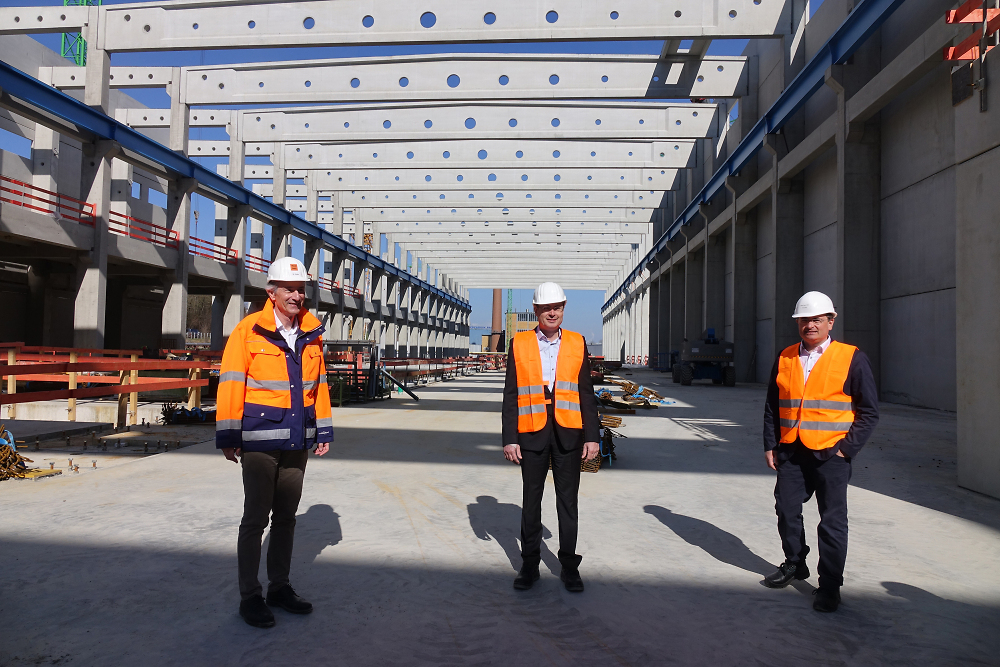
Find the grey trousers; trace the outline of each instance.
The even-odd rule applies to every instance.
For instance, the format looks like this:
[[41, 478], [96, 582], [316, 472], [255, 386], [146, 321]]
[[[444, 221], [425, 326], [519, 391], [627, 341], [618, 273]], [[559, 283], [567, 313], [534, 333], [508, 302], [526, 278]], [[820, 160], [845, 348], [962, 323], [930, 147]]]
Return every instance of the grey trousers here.
[[245, 496], [244, 512], [239, 531], [237, 550], [240, 594], [243, 601], [263, 592], [258, 578], [263, 534], [270, 518], [271, 527], [267, 557], [268, 592], [275, 591], [288, 584], [297, 512], [308, 455], [308, 449], [294, 451], [242, 452], [242, 467]]

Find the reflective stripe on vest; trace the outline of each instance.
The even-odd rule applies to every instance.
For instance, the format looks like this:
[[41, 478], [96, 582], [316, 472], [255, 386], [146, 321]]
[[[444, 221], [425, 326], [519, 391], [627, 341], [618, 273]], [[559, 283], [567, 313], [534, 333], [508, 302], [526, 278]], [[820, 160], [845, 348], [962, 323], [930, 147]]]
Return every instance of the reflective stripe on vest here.
[[[542, 366], [536, 331], [532, 330], [515, 334], [512, 342], [518, 390], [518, 433], [537, 432], [545, 426], [547, 419], [545, 392], [546, 384], [542, 377]], [[556, 381], [554, 387], [554, 412], [557, 423], [565, 428], [579, 429], [583, 428], [578, 382], [585, 352], [583, 337], [577, 333], [563, 330], [556, 367]]]
[[847, 379], [856, 347], [831, 340], [830, 345], [815, 364], [806, 383], [799, 355], [799, 344], [789, 346], [780, 354], [777, 381], [779, 392], [779, 421], [782, 443], [793, 443], [797, 439], [810, 449], [820, 450], [832, 447], [845, 437], [855, 421], [851, 397], [844, 393], [844, 385]]

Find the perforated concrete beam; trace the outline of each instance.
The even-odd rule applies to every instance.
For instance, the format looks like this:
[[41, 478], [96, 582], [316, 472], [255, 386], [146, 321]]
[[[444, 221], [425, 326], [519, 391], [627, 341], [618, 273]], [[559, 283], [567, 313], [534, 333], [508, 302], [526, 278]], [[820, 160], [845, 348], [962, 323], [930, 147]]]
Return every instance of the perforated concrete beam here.
[[347, 105], [342, 107], [243, 111], [242, 140], [249, 142], [299, 141], [306, 142], [362, 142], [470, 139], [550, 139], [655, 140], [703, 138], [715, 134], [713, 119], [718, 105], [700, 103], [682, 104], [603, 102], [524, 102], [513, 103], [493, 102], [424, 104]]
[[[388, 227], [380, 227], [379, 232], [388, 234], [451, 233], [456, 235], [474, 232], [495, 233], [499, 232], [538, 233], [544, 232], [553, 233], [569, 232], [585, 234], [644, 234], [652, 232], [649, 223], [596, 222], [585, 222], [577, 220], [557, 221], [524, 221], [475, 219], [470, 221], [452, 222], [435, 221], [429, 222], [403, 222], [387, 223]], [[318, 221], [321, 225], [333, 222], [331, 214], [321, 213]]]
[[405, 222], [418, 223], [425, 220], [429, 223], [487, 220], [500, 223], [513, 222], [554, 222], [558, 221], [604, 223], [648, 223], [653, 209], [603, 208], [578, 208], [574, 207], [529, 209], [521, 208], [481, 207], [432, 208], [412, 207], [403, 209], [388, 208], [354, 209], [356, 217], [360, 209], [362, 219], [366, 222], [385, 223]]
[[[350, 207], [397, 206], [414, 205], [421, 206], [432, 205], [437, 206], [474, 203], [478, 204], [501, 205], [511, 208], [561, 208], [565, 206], [582, 206], [586, 205], [640, 207], [657, 206], [663, 199], [664, 191], [617, 192], [607, 191], [584, 191], [570, 190], [563, 193], [544, 191], [533, 192], [520, 190], [504, 192], [495, 190], [451, 190], [414, 192], [374, 191], [344, 191], [339, 194], [341, 206]], [[286, 186], [286, 196], [306, 196], [305, 186]], [[269, 197], [273, 188], [264, 184], [264, 190]]]
[[458, 232], [390, 232], [394, 242], [406, 245], [414, 243], [427, 244], [442, 243], [480, 244], [487, 243], [520, 243], [526, 240], [570, 246], [581, 245], [593, 245], [631, 249], [632, 244], [638, 244], [643, 237], [643, 233], [598, 233], [550, 231], [539, 232], [537, 228], [523, 229], [519, 232], [500, 231], [494, 232], [480, 231]]
[[453, 140], [447, 141], [344, 144], [287, 144], [275, 146], [284, 152], [284, 167], [292, 169], [448, 169], [609, 168], [664, 168], [677, 169], [686, 167], [694, 147], [694, 140], [680, 140], [644, 142], [607, 142], [588, 140], [541, 141], [537, 140]]
[[565, 56], [509, 54], [458, 55], [454, 53], [436, 55], [256, 63], [185, 68], [184, 103], [209, 105], [254, 104], [324, 103], [333, 100], [348, 102], [379, 102], [435, 100], [620, 99], [741, 98], [741, 83], [745, 66], [744, 57], [713, 57], [703, 60], [679, 57], [680, 62], [666, 62], [654, 56], [575, 55]]
[[[110, 51], [148, 51], [151, 44], [162, 50], [296, 46], [316, 46], [495, 41], [726, 38], [773, 37], [789, 20], [785, 2], [745, 0], [706, 3], [702, 0], [674, 0], [668, 3], [651, 3], [646, 0], [601, 0], [585, 3], [562, 0], [508, 0], [502, 4], [491, 0], [472, 0], [456, 4], [447, 0], [382, 0], [376, 4], [368, 0], [280, 2], [249, 2], [177, 0], [167, 3], [108, 5], [101, 8], [101, 28], [96, 47]], [[35, 29], [64, 30], [69, 22], [82, 25], [87, 16], [81, 12], [61, 12], [71, 17], [59, 24], [59, 8], [54, 8]], [[23, 31], [23, 26], [12, 19], [25, 10], [18, 8], [0, 13], [0, 30]]]
[[577, 189], [616, 190], [672, 190], [677, 169], [495, 169], [441, 169], [435, 170], [393, 169], [389, 170], [329, 170], [316, 173], [314, 187], [321, 191], [370, 189], [391, 190], [438, 190], [445, 185], [454, 185], [473, 189], [496, 188], [559, 190]]

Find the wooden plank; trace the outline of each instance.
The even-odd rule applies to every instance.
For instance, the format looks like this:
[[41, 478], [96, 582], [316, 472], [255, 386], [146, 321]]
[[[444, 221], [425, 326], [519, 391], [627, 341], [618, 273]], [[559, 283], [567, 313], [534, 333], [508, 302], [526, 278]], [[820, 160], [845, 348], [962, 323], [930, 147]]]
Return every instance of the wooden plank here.
[[8, 364], [0, 364], [0, 376], [7, 376], [12, 373], [17, 376], [59, 373], [98, 371], [113, 372], [140, 370], [172, 370], [196, 368], [210, 369], [214, 364], [206, 361], [170, 361], [154, 360], [131, 362], [125, 362], [116, 360], [100, 361], [90, 361], [75, 363], [57, 363], [11, 364], [8, 359]]
[[[192, 386], [192, 381], [184, 379], [165, 382], [142, 382], [137, 385], [126, 384], [106, 387], [81, 388], [74, 390], [62, 390], [30, 392], [0, 395], [0, 405], [5, 405], [72, 398], [92, 398], [118, 395], [136, 392], [159, 391], [173, 389], [184, 389]], [[208, 379], [196, 380], [198, 386], [208, 386]]]

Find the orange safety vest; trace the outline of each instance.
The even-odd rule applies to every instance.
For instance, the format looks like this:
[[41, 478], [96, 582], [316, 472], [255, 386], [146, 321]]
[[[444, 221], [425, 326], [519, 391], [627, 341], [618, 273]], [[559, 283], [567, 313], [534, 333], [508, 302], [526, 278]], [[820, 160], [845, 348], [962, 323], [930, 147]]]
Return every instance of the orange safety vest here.
[[779, 358], [777, 381], [779, 392], [780, 443], [793, 443], [798, 439], [809, 449], [820, 450], [832, 447], [845, 437], [853, 424], [855, 418], [851, 397], [843, 392], [856, 347], [832, 340], [829, 346], [816, 363], [809, 375], [808, 382], [803, 382], [804, 375], [799, 355], [799, 344], [792, 345], [783, 350]]
[[[518, 433], [537, 432], [545, 426], [547, 419], [547, 401], [544, 394], [546, 384], [543, 379], [541, 359], [536, 330], [516, 333], [512, 340], [518, 391]], [[554, 398], [555, 402], [554, 411], [556, 422], [565, 428], [583, 429], [578, 380], [586, 351], [583, 336], [574, 332], [563, 330], [557, 362]]]

